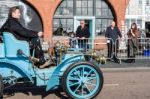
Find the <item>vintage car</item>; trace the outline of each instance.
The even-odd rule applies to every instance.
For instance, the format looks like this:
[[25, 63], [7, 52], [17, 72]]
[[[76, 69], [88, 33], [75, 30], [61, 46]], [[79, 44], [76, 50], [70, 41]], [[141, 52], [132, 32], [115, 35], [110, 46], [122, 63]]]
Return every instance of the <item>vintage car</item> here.
[[[94, 63], [90, 61], [86, 61], [84, 55], [77, 49], [71, 49], [70, 51], [69, 47], [65, 52], [61, 54], [61, 57], [60, 57], [56, 55], [55, 58], [56, 62], [56, 66], [51, 66], [47, 68], [41, 69], [34, 65], [34, 64], [30, 59], [31, 55], [30, 52], [30, 48], [28, 42], [24, 41], [17, 40], [12, 34], [7, 32], [3, 32], [3, 43], [0, 43], [0, 96], [3, 97], [3, 91], [5, 88], [9, 88], [9, 87], [21, 82], [24, 83], [29, 83], [33, 85], [35, 87], [44, 86], [46, 87], [46, 91], [53, 90], [57, 88], [62, 87], [64, 92], [66, 93], [69, 98], [78, 99], [90, 99], [96, 97], [100, 92], [102, 88], [103, 84], [103, 76], [101, 71], [99, 65]], [[75, 53], [81, 53], [79, 54], [73, 54]]]

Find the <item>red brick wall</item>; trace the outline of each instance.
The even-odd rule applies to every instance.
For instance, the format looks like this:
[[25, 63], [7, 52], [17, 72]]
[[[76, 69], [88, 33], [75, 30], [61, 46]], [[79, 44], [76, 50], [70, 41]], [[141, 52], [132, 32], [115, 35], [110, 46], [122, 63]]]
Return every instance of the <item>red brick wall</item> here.
[[[26, 0], [35, 7], [39, 13], [41, 17], [43, 22], [44, 32], [44, 38], [47, 42], [48, 41], [52, 40], [53, 20], [53, 16], [55, 12], [56, 9], [61, 2], [61, 0]], [[120, 28], [121, 26], [121, 22], [125, 20], [125, 16], [126, 6], [127, 5], [129, 0], [110, 0], [108, 1], [114, 9], [115, 13], [116, 13], [117, 23]]]
[[121, 28], [122, 21], [125, 21], [125, 16], [126, 8], [128, 4], [129, 0], [109, 0], [109, 1], [114, 9], [116, 14], [117, 20], [117, 25]]

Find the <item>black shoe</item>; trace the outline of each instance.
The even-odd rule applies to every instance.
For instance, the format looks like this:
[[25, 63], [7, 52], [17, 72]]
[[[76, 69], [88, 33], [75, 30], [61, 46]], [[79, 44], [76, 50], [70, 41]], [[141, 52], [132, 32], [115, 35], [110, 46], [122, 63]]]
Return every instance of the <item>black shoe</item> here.
[[132, 59], [132, 63], [135, 63], [135, 59]]
[[107, 59], [107, 61], [113, 62], [115, 60], [111, 59]]
[[127, 61], [125, 62], [130, 63], [135, 63], [135, 59], [127, 59]]
[[109, 59], [107, 59], [107, 61], [112, 61]]
[[42, 69], [52, 65], [53, 64], [55, 64], [50, 60], [47, 61], [43, 64], [38, 67]]
[[117, 59], [114, 60], [115, 63], [119, 63], [120, 65], [120, 61]]

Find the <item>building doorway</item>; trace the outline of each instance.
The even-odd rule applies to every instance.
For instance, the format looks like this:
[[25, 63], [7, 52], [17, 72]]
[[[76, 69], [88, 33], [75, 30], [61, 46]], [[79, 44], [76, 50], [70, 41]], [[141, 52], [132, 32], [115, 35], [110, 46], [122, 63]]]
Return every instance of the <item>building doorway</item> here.
[[90, 38], [94, 38], [95, 36], [95, 17], [91, 17], [81, 16], [75, 16], [74, 19], [74, 31], [75, 33], [77, 29], [80, 24], [81, 19], [82, 20], [85, 20], [86, 25], [88, 28], [90, 32]]
[[[90, 32], [90, 37], [88, 41], [90, 43], [94, 42], [94, 39], [92, 38], [95, 38], [95, 17], [91, 16], [75, 16], [74, 19], [74, 31], [75, 33], [77, 29], [80, 24], [81, 19], [82, 20], [85, 20], [85, 23], [88, 28]], [[88, 46], [91, 48], [94, 46], [90, 45]]]

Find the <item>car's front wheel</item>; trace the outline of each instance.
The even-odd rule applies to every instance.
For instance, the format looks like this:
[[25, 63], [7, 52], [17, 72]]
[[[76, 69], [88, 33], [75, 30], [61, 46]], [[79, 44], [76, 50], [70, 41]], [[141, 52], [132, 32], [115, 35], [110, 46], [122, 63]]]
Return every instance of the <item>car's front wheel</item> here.
[[97, 96], [100, 92], [102, 88], [103, 84], [103, 76], [101, 71], [98, 66], [95, 66], [94, 64], [87, 62], [80, 62], [76, 63], [67, 68], [62, 78], [62, 86], [64, 90], [69, 97], [69, 98], [74, 99], [91, 99]]

